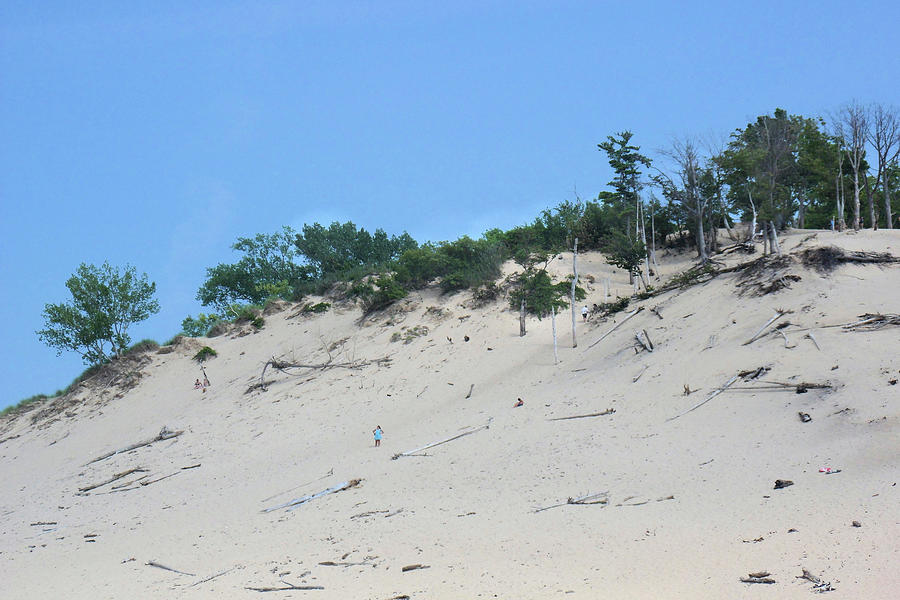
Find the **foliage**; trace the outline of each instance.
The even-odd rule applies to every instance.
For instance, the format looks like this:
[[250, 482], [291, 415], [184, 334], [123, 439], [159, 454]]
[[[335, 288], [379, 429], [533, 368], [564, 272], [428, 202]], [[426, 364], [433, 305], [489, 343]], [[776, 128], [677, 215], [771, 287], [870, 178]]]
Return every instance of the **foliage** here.
[[198, 291], [197, 298], [203, 306], [213, 306], [223, 313], [227, 305], [243, 302], [257, 304], [274, 295], [290, 300], [296, 298], [296, 290], [301, 284], [314, 278], [316, 269], [308, 265], [302, 265], [297, 262], [298, 254], [294, 244], [295, 232], [289, 227], [283, 227], [281, 232], [272, 234], [258, 234], [252, 238], [239, 238], [231, 248], [244, 254], [235, 264], [221, 264], [207, 269], [206, 280]]
[[0, 418], [10, 415], [16, 414], [24, 410], [32, 404], [48, 399], [52, 397], [45, 394], [37, 394], [24, 399], [13, 405], [8, 406], [0, 410]]
[[612, 302], [599, 304], [598, 307], [602, 316], [608, 316], [625, 310], [628, 306], [630, 302], [630, 297], [623, 297]]
[[352, 287], [350, 293], [361, 299], [364, 313], [368, 314], [385, 308], [409, 293], [390, 274], [381, 274], [372, 282], [360, 282]]
[[426, 336], [429, 332], [428, 326], [420, 325], [409, 328], [403, 327], [401, 331], [393, 333], [390, 340], [392, 343], [403, 340], [404, 344], [408, 344], [415, 340], [416, 338]]
[[618, 232], [614, 232], [610, 237], [606, 248], [607, 258], [607, 263], [621, 268], [630, 273], [635, 273], [639, 271], [640, 265], [646, 256], [646, 249], [642, 241], [629, 239], [628, 236]]
[[138, 277], [134, 267], [128, 265], [123, 271], [105, 262], [99, 267], [82, 263], [65, 284], [72, 296], [71, 303], [47, 304], [43, 313], [45, 328], [36, 332], [41, 340], [61, 354], [65, 350], [79, 352], [86, 364], [99, 364], [110, 359], [106, 346], [110, 346], [109, 352], [117, 357], [129, 346], [130, 338], [127, 332], [130, 325], [143, 321], [161, 309], [154, 296], [157, 285], [148, 281], [146, 273]]
[[[568, 306], [567, 299], [571, 290], [571, 279], [562, 282], [554, 283], [545, 268], [536, 268], [532, 265], [526, 268], [526, 270], [517, 276], [517, 287], [510, 295], [510, 306], [515, 309], [519, 309], [524, 298], [526, 312], [537, 315], [539, 319], [550, 313], [552, 309], [562, 309]], [[576, 286], [576, 301], [586, 298], [585, 290]]]
[[211, 328], [215, 325], [225, 320], [221, 315], [213, 313], [206, 314], [204, 313], [199, 313], [197, 318], [194, 318], [189, 315], [182, 321], [182, 331], [186, 336], [195, 337], [207, 336]]
[[331, 304], [326, 302], [321, 302], [314, 304], [306, 304], [302, 309], [302, 313], [322, 313], [326, 312], [330, 308]]
[[377, 229], [373, 235], [349, 221], [345, 223], [332, 222], [328, 229], [317, 223], [303, 226], [302, 233], [296, 235], [293, 241], [299, 253], [307, 260], [313, 271], [314, 277], [321, 278], [329, 274], [341, 273], [355, 267], [382, 267], [397, 259], [407, 250], [414, 249], [419, 245], [405, 232], [399, 236], [389, 236], [381, 229]]
[[261, 315], [261, 306], [250, 304], [245, 305], [234, 305], [228, 308], [234, 315], [233, 322], [238, 324], [243, 323], [249, 323], [257, 329], [263, 328], [264, 320]]
[[217, 352], [213, 349], [207, 346], [204, 346], [194, 355], [193, 360], [202, 363], [211, 358], [217, 356]]

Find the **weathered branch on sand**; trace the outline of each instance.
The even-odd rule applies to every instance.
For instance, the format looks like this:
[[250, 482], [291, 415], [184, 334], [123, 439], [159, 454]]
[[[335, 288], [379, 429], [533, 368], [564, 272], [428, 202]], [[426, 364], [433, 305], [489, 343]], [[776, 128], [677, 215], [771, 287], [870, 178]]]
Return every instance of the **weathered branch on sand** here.
[[411, 564], [413, 565], [408, 565], [401, 568], [401, 572], [407, 572], [415, 570], [431, 568], [429, 565], [417, 564]]
[[768, 328], [770, 326], [776, 321], [785, 315], [790, 313], [793, 311], [787, 310], [777, 309], [777, 314], [767, 321], [759, 331], [752, 337], [747, 341], [742, 344], [744, 345], [748, 345], [752, 343], [761, 337]]
[[347, 481], [317, 493], [301, 497], [276, 506], [264, 509], [260, 512], [265, 513], [284, 508], [289, 510], [293, 510], [301, 505], [321, 497], [355, 487], [361, 483], [362, 479], [356, 479]]
[[649, 352], [653, 353], [654, 347], [645, 329], [641, 331], [635, 331], [635, 338], [639, 345]]
[[735, 375], [722, 386], [713, 391], [701, 402], [686, 411], [685, 411], [666, 420], [666, 422], [672, 421], [693, 411], [707, 403], [719, 394], [729, 388], [733, 383], [739, 379], [740, 375]]
[[107, 459], [118, 454], [124, 453], [138, 448], [152, 444], [156, 442], [163, 441], [177, 437], [185, 432], [182, 430], [172, 432], [166, 427], [164, 426], [156, 437], [151, 439], [136, 443], [112, 452], [100, 456], [88, 462], [84, 466]]
[[187, 587], [193, 587], [209, 581], [213, 579], [217, 578], [230, 572], [236, 569], [238, 567], [231, 567], [231, 568], [221, 571], [213, 575], [200, 580]]
[[842, 328], [848, 331], [856, 331], [860, 330], [871, 331], [880, 329], [886, 326], [900, 326], [900, 315], [896, 314], [887, 314], [867, 313], [859, 316], [862, 320], [852, 323], [843, 325]]
[[465, 397], [465, 399], [469, 399], [471, 396], [474, 389], [474, 384], [475, 383], [471, 384], [468, 392]]
[[288, 584], [281, 587], [246, 587], [244, 588], [251, 591], [262, 592], [290, 591], [295, 590], [324, 590], [324, 586], [299, 586]]
[[554, 421], [575, 419], [595, 417], [604, 416], [615, 413], [615, 409], [611, 408], [604, 411], [595, 413], [553, 418], [547, 420]]
[[812, 332], [813, 331], [808, 331], [805, 337], [809, 338], [814, 344], [816, 346], [817, 350], [821, 351], [821, 349], [817, 341]]
[[740, 578], [740, 582], [751, 584], [773, 584], [777, 582], [769, 577], [770, 573], [763, 571], [765, 572], [752, 573], [745, 577]]
[[445, 439], [430, 443], [412, 450], [396, 454], [392, 458], [393, 461], [401, 457], [414, 455], [422, 451], [460, 438], [477, 432], [489, 428], [493, 418], [490, 418], [485, 425], [474, 427], [470, 427], [468, 430]]
[[645, 308], [643, 307], [639, 307], [630, 313], [621, 321], [611, 329], [604, 334], [597, 340], [588, 346], [589, 349], [596, 345], [606, 337], [612, 333], [616, 330], [627, 321], [642, 311]]
[[147, 470], [140, 467], [136, 467], [114, 475], [110, 478], [99, 483], [93, 484], [87, 487], [79, 488], [79, 492], [86, 492], [116, 481], [133, 473], [140, 472], [147, 472]]
[[197, 575], [175, 569], [161, 564], [155, 561], [151, 560], [146, 563], [147, 566], [151, 566], [172, 572], [184, 575], [191, 576], [195, 576]]
[[829, 591], [834, 591], [835, 589], [830, 582], [825, 582], [820, 578], [812, 574], [803, 567], [801, 576], [795, 578], [807, 580], [814, 584], [813, 588], [816, 592], [821, 593]]
[[575, 498], [569, 497], [566, 502], [553, 505], [536, 509], [532, 512], [537, 513], [554, 508], [570, 505], [598, 505], [596, 504], [608, 505], [608, 491], [595, 494], [591, 494]]
[[258, 389], [265, 391], [267, 388], [264, 377], [267, 370], [270, 366], [274, 369], [289, 375], [288, 370], [293, 369], [304, 369], [325, 370], [333, 368], [359, 369], [371, 365], [385, 366], [390, 364], [392, 359], [389, 357], [383, 357], [370, 360], [362, 360], [343, 362], [333, 362], [330, 357], [327, 362], [321, 363], [296, 363], [279, 360], [273, 357], [265, 363], [261, 373], [259, 382], [250, 386], [245, 393]]
[[644, 366], [638, 374], [632, 378], [632, 383], [636, 383], [646, 371], [649, 367], [649, 365], [644, 365]]

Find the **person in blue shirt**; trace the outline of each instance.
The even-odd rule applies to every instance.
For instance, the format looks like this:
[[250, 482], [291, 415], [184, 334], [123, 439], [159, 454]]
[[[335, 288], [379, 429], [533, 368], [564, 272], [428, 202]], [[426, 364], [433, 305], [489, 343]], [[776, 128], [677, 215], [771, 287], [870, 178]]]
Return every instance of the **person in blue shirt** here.
[[383, 436], [383, 431], [378, 424], [373, 431], [374, 439], [374, 443], [375, 447], [379, 447]]

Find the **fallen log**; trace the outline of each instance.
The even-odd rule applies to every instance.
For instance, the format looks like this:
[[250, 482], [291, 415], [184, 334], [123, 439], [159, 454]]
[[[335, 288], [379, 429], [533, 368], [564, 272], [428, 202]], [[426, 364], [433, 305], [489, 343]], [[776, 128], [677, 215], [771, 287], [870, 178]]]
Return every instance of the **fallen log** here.
[[637, 375], [632, 378], [632, 383], [636, 383], [646, 371], [649, 367], [649, 365], [645, 365]]
[[195, 576], [197, 575], [175, 569], [161, 564], [152, 560], [145, 563], [148, 566], [156, 567], [157, 568], [180, 574], [190, 576]]
[[158, 442], [163, 441], [177, 437], [185, 432], [182, 430], [173, 432], [164, 426], [156, 437], [151, 439], [136, 443], [95, 458], [84, 465], [85, 466], [104, 460], [113, 456]]
[[621, 321], [611, 329], [604, 334], [597, 340], [588, 346], [589, 349], [596, 345], [606, 337], [612, 333], [616, 330], [627, 321], [642, 311], [645, 307], [639, 307], [630, 313]]
[[900, 315], [894, 314], [889, 314], [867, 313], [860, 316], [862, 320], [841, 326], [843, 329], [849, 331], [862, 330], [871, 331], [880, 329], [886, 326], [900, 326]]
[[139, 484], [141, 486], [147, 486], [157, 482], [168, 478], [178, 474], [181, 471], [177, 471], [170, 474], [153, 480], [147, 481], [140, 481]]
[[317, 493], [301, 497], [276, 506], [264, 509], [260, 512], [266, 513], [285, 508], [292, 510], [306, 503], [321, 497], [355, 487], [361, 483], [362, 479], [356, 479], [347, 481]]
[[699, 408], [730, 387], [741, 376], [735, 375], [722, 386], [709, 394], [706, 399], [684, 412], [667, 419], [666, 422], [672, 421], [693, 411]]
[[389, 365], [392, 359], [389, 357], [384, 357], [368, 360], [360, 360], [345, 362], [334, 362], [330, 359], [324, 363], [296, 363], [281, 361], [273, 357], [265, 363], [261, 373], [259, 382], [250, 386], [245, 392], [245, 394], [257, 389], [264, 391], [267, 389], [264, 377], [269, 366], [281, 372], [286, 373], [290, 369], [304, 369], [325, 370], [333, 368], [359, 369], [372, 364], [380, 365]]
[[424, 450], [453, 441], [462, 437], [467, 436], [482, 430], [489, 428], [493, 418], [492, 418], [484, 425], [472, 428], [468, 430], [445, 439], [430, 443], [412, 450], [396, 454], [392, 456], [392, 460], [395, 460], [401, 457], [414, 455]]
[[110, 478], [99, 483], [93, 484], [87, 487], [79, 488], [79, 492], [86, 492], [116, 481], [133, 473], [140, 472], [147, 472], [147, 470], [140, 467], [136, 467], [114, 475]]
[[402, 567], [401, 572], [407, 572], [415, 570], [431, 568], [429, 565], [417, 564], [413, 564]]
[[575, 419], [596, 417], [601, 416], [605, 416], [616, 412], [614, 408], [610, 408], [606, 410], [601, 412], [586, 414], [570, 416], [553, 418], [547, 419], [550, 421], [554, 421]]
[[570, 505], [583, 505], [608, 504], [608, 491], [595, 494], [590, 494], [575, 498], [569, 497], [566, 502], [536, 509], [532, 512], [537, 513], [554, 508]]

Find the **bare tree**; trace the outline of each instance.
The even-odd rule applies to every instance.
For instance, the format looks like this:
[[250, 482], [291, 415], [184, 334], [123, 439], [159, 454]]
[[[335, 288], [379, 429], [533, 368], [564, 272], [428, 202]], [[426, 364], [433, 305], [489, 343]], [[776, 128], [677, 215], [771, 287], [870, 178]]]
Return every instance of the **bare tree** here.
[[704, 197], [700, 188], [700, 157], [696, 146], [692, 139], [674, 140], [671, 148], [662, 152], [673, 159], [676, 163], [681, 185], [677, 186], [666, 176], [671, 188], [668, 193], [678, 199], [696, 219], [696, 241], [700, 260], [705, 263], [709, 258], [705, 241], [704, 226], [705, 212], [708, 205], [708, 199]]
[[855, 101], [840, 108], [835, 118], [835, 128], [839, 137], [843, 139], [846, 145], [845, 151], [853, 172], [854, 194], [854, 208], [853, 226], [856, 231], [861, 228], [860, 216], [860, 186], [859, 175], [865, 152], [865, 147], [868, 131], [868, 122], [865, 108]]
[[878, 160], [876, 182], [881, 184], [884, 197], [884, 210], [885, 222], [888, 229], [892, 229], [892, 218], [889, 187], [887, 179], [887, 166], [900, 155], [900, 115], [896, 106], [886, 106], [879, 104], [873, 104], [869, 109], [869, 116], [871, 123], [871, 128], [868, 132], [868, 140], [876, 150]]

